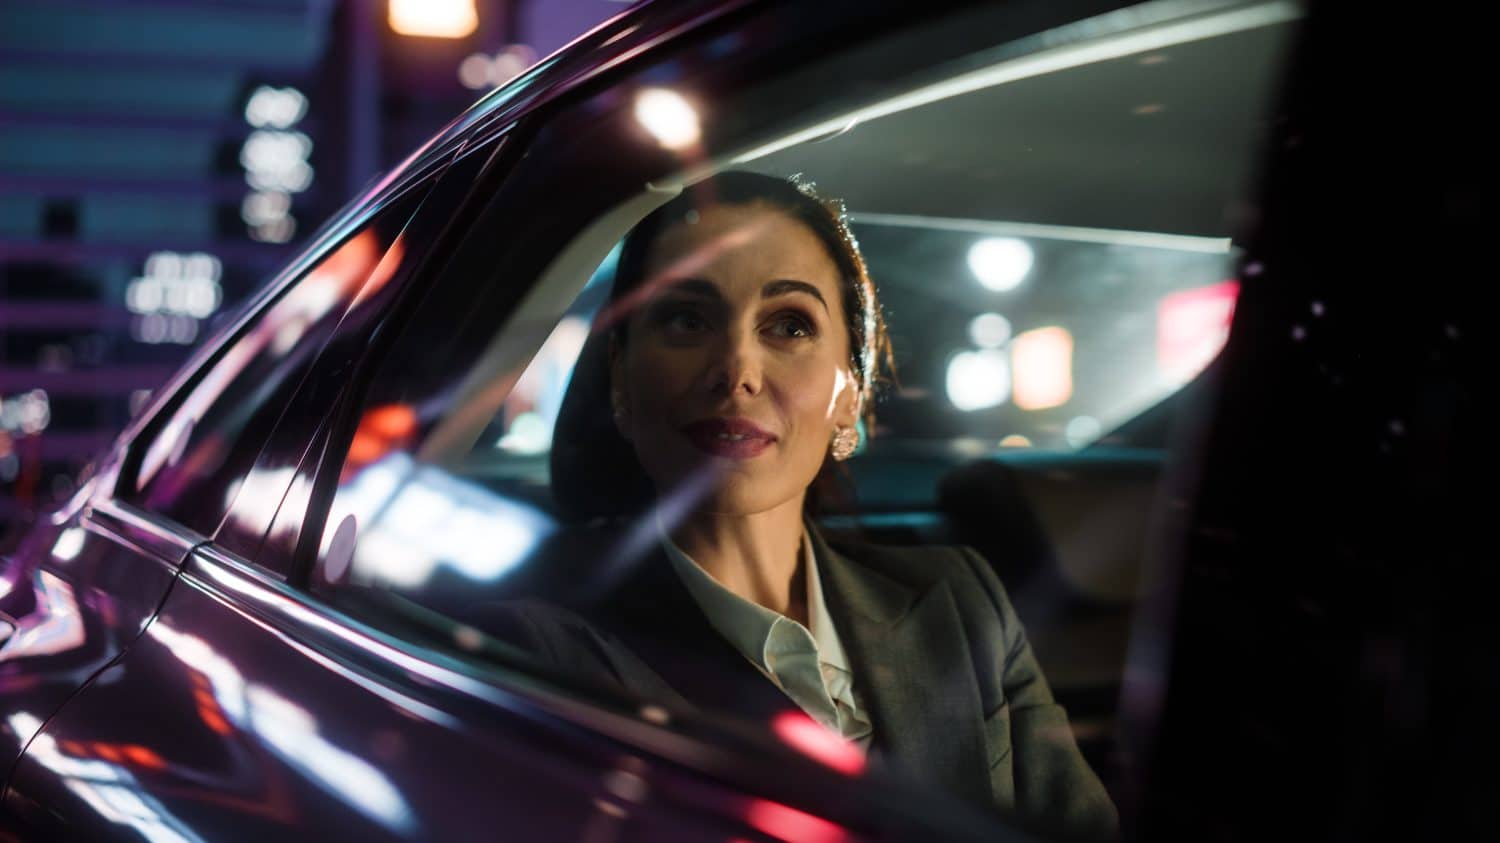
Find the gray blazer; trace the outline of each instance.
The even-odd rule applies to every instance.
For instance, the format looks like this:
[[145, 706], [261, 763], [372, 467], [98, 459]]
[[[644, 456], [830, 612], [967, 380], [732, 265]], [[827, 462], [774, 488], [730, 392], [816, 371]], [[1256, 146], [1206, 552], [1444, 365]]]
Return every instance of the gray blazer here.
[[[996, 807], [1033, 828], [1079, 838], [1110, 838], [1117, 832], [1117, 813], [1101, 783], [1080, 754], [1062, 707], [1056, 704], [1005, 591], [988, 564], [971, 549], [951, 547], [895, 547], [829, 542], [809, 525], [827, 603], [851, 663], [855, 684], [873, 722], [872, 759], [976, 802]], [[511, 605], [505, 613], [505, 636], [567, 672], [605, 678], [636, 694], [761, 719], [795, 706], [714, 630], [662, 556], [650, 556], [623, 582], [589, 604], [564, 612], [549, 604]]]

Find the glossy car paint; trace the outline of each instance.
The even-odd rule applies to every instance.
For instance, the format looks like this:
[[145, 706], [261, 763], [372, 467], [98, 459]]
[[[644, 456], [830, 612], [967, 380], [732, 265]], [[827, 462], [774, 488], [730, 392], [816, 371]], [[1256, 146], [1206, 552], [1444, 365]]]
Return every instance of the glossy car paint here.
[[198, 538], [180, 534], [147, 514], [104, 501], [86, 505], [92, 487], [87, 485], [74, 502], [26, 537], [0, 574], [0, 611], [15, 628], [0, 648], [0, 747], [0, 761], [8, 773], [27, 745], [70, 696], [121, 654], [141, 632], [160, 605], [183, 560]]
[[[199, 554], [193, 557], [159, 615], [132, 648], [130, 660], [107, 670], [57, 717], [17, 770], [9, 809], [29, 818], [31, 830], [49, 835], [139, 834], [149, 839], [260, 839], [289, 833], [297, 839], [460, 839], [480, 829], [521, 828], [534, 839], [587, 839], [631, 818], [632, 838], [661, 839], [707, 832], [715, 825], [708, 817], [688, 821], [671, 811], [652, 810], [637, 818], [639, 803], [669, 802], [672, 783], [635, 754], [571, 736], [544, 712], [475, 678], [412, 658], [368, 633], [333, 626], [293, 593], [222, 557]], [[114, 825], [75, 826], [77, 818], [113, 819]], [[153, 722], [175, 728], [142, 730], [140, 724]]]

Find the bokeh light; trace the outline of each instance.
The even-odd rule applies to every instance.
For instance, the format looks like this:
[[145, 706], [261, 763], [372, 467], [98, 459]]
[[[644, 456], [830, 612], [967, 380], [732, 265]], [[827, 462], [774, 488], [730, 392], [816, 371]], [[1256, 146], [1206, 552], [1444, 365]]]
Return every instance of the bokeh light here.
[[1024, 240], [1008, 237], [992, 237], [979, 240], [970, 247], [967, 257], [968, 266], [980, 283], [988, 289], [999, 292], [1012, 291], [1023, 282], [1032, 269], [1034, 262], [1034, 251]]
[[698, 115], [692, 104], [675, 91], [662, 88], [649, 88], [640, 92], [636, 97], [634, 113], [637, 120], [664, 148], [678, 150], [690, 147], [697, 143], [701, 135]]
[[959, 352], [952, 357], [948, 364], [946, 376], [946, 391], [949, 401], [957, 408], [964, 411], [972, 411], [994, 407], [1003, 403], [1009, 398], [1011, 387], [1010, 368], [1005, 353], [992, 349]]
[[1000, 314], [991, 312], [981, 314], [973, 319], [969, 325], [969, 334], [972, 341], [981, 348], [998, 348], [1010, 339], [1012, 331], [1010, 321]]
[[393, 32], [404, 35], [440, 38], [463, 38], [473, 33], [478, 25], [478, 15], [473, 0], [390, 0], [388, 19]]
[[1050, 326], [1027, 331], [1017, 336], [1011, 345], [1011, 359], [1015, 383], [1013, 396], [1016, 406], [1026, 410], [1041, 410], [1062, 405], [1070, 399], [1073, 391], [1072, 374], [1073, 339], [1071, 333], [1062, 327]]

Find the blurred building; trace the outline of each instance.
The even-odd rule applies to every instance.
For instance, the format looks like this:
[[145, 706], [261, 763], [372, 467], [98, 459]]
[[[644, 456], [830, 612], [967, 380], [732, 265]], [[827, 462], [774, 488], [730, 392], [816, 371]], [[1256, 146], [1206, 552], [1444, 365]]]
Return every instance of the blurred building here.
[[5, 0], [0, 5], [0, 542], [19, 522], [71, 492], [77, 474], [199, 343], [294, 253], [317, 226], [381, 171], [394, 164], [471, 103], [536, 60], [624, 7], [609, 0], [23, 0]]

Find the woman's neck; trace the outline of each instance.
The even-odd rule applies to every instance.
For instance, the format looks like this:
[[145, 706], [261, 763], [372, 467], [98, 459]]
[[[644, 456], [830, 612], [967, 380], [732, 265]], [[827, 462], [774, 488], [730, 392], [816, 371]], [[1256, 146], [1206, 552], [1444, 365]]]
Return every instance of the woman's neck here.
[[806, 592], [801, 549], [803, 531], [802, 500], [798, 498], [768, 511], [746, 515], [727, 515], [709, 512], [694, 513], [672, 530], [671, 538], [688, 556], [724, 587], [743, 598], [802, 623], [807, 624]]

